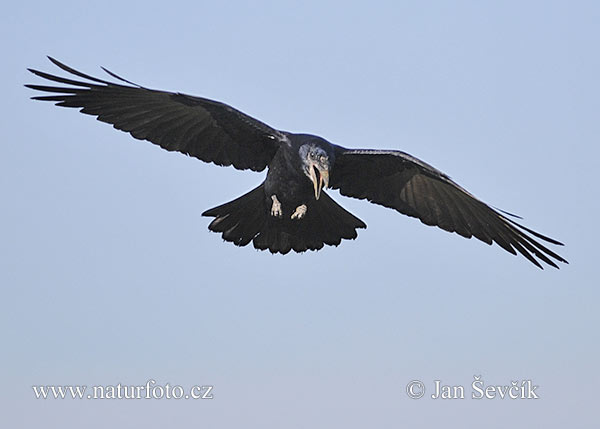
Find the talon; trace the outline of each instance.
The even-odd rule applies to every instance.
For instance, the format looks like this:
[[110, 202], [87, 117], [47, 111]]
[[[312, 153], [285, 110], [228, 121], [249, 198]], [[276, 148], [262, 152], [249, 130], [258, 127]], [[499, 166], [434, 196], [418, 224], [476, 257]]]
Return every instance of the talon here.
[[294, 212], [291, 216], [291, 219], [302, 219], [305, 215], [307, 211], [307, 206], [303, 204], [297, 207]]
[[281, 208], [281, 204], [277, 198], [276, 195], [272, 195], [271, 198], [273, 202], [271, 209], [271, 215], [275, 217], [281, 218], [283, 213]]

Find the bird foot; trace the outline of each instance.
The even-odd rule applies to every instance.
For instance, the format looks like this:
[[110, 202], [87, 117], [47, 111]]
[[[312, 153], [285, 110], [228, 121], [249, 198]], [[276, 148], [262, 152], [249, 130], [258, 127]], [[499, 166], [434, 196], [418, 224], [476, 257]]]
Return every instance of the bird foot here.
[[271, 198], [273, 202], [271, 209], [271, 215], [278, 218], [281, 218], [283, 214], [281, 207], [281, 204], [277, 198], [276, 195], [272, 195]]
[[302, 219], [305, 215], [307, 211], [307, 206], [303, 204], [297, 207], [294, 212], [291, 216], [291, 219]]

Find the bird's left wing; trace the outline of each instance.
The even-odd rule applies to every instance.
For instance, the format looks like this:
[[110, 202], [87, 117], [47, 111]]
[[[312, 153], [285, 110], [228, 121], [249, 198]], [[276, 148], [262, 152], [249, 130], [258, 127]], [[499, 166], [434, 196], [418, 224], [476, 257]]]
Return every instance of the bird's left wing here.
[[262, 170], [268, 165], [281, 143], [287, 141], [287, 137], [282, 133], [255, 119], [225, 104], [208, 99], [177, 93], [148, 89], [128, 81], [105, 69], [106, 73], [124, 83], [113, 83], [81, 73], [49, 57], [54, 64], [63, 70], [86, 80], [77, 81], [30, 69], [35, 75], [67, 86], [25, 85], [31, 89], [54, 94], [52, 95], [31, 97], [36, 100], [53, 101], [59, 106], [79, 108], [82, 113], [96, 116], [98, 120], [112, 124], [115, 128], [129, 133], [135, 138], [152, 142], [169, 151], [178, 151], [205, 161], [225, 166], [232, 165], [238, 169]]
[[330, 179], [330, 187], [339, 190], [342, 195], [362, 199], [394, 209], [408, 216], [419, 218], [424, 224], [437, 226], [447, 231], [455, 232], [464, 237], [469, 238], [473, 236], [489, 244], [495, 242], [507, 251], [513, 254], [520, 253], [537, 266], [542, 268], [536, 257], [554, 267], [558, 268], [552, 258], [560, 262], [568, 262], [541, 244], [536, 238], [557, 245], [562, 243], [542, 235], [519, 224], [481, 201], [454, 182], [442, 172], [412, 156], [400, 151], [366, 150], [351, 150], [336, 146], [336, 156]]

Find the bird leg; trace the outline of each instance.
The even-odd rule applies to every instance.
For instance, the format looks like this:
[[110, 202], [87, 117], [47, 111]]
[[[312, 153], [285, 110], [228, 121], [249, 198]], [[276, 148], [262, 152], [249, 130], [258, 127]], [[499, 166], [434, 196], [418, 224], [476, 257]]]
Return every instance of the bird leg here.
[[294, 212], [291, 216], [291, 219], [302, 219], [305, 215], [307, 211], [307, 207], [304, 203], [296, 208]]
[[278, 199], [276, 195], [272, 195], [271, 198], [273, 202], [271, 209], [271, 215], [275, 217], [281, 218], [283, 214], [281, 207], [281, 204]]

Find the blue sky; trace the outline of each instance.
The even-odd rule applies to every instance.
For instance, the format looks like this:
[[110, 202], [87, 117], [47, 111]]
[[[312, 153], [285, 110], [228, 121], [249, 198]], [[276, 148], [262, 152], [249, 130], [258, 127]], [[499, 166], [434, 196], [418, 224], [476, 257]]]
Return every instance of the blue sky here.
[[[2, 18], [3, 144], [0, 171], [2, 193], [0, 263], [2, 294], [2, 417], [5, 427], [57, 426], [67, 421], [89, 427], [156, 427], [191, 423], [216, 427], [365, 427], [431, 426], [456, 421], [463, 427], [506, 427], [517, 422], [542, 427], [588, 427], [596, 416], [599, 353], [596, 262], [597, 172], [600, 101], [599, 10], [597, 2], [368, 2], [170, 2], [166, 5], [106, 1], [12, 4], [5, 7]], [[317, 134], [345, 147], [401, 149], [439, 168], [484, 201], [524, 217], [524, 224], [567, 243], [560, 251], [571, 265], [543, 271], [499, 249], [432, 228], [392, 211], [331, 193], [341, 204], [368, 224], [357, 240], [318, 252], [283, 257], [233, 246], [207, 230], [209, 219], [199, 216], [204, 210], [242, 195], [262, 181], [265, 175], [221, 168], [143, 143], [77, 112], [31, 101], [25, 83], [40, 82], [25, 70], [29, 67], [56, 72], [44, 55], [51, 55], [84, 72], [101, 75], [100, 65], [147, 87], [185, 92], [223, 101], [279, 129]], [[149, 379], [189, 387], [196, 384], [214, 384], [214, 400], [35, 400], [31, 385], [144, 385]], [[416, 378], [432, 389], [434, 380], [469, 388], [476, 374], [492, 385], [530, 378], [539, 387], [540, 400], [411, 400], [404, 391], [407, 383]]]

